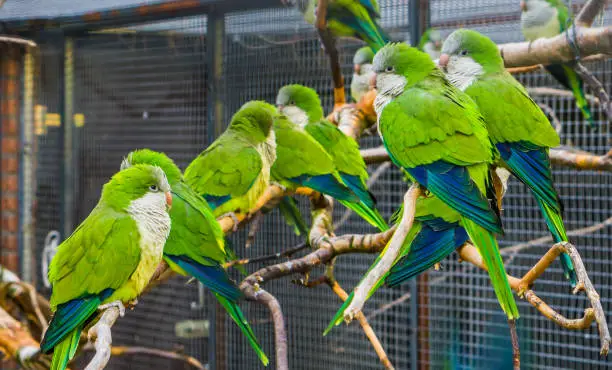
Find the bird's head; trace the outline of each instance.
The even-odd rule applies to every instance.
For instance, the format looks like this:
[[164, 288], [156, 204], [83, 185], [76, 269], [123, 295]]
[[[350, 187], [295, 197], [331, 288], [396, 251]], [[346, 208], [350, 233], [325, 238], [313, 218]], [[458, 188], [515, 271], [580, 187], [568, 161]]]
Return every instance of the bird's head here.
[[171, 188], [164, 172], [160, 167], [142, 164], [137, 164], [131, 166], [116, 173], [103, 187], [101, 200], [116, 210], [126, 211], [131, 207], [136, 206], [156, 213], [168, 211], [172, 204]]
[[482, 74], [503, 71], [504, 64], [497, 46], [491, 39], [475, 31], [466, 29], [461, 29], [452, 33], [446, 40], [442, 48], [442, 53], [439, 59], [439, 66], [447, 75], [450, 81], [462, 90], [468, 87], [477, 78]]
[[148, 149], [139, 149], [131, 152], [124, 158], [121, 164], [121, 170], [126, 169], [135, 165], [144, 164], [160, 167], [164, 172], [170, 184], [173, 184], [182, 180], [182, 174], [180, 170], [173, 160], [164, 153], [155, 151]]
[[264, 101], [249, 101], [242, 106], [233, 116], [230, 123], [230, 128], [241, 130], [251, 138], [258, 142], [264, 142], [269, 135], [272, 129], [274, 118], [277, 114], [276, 108], [272, 105]]
[[277, 95], [276, 104], [280, 112], [286, 116], [295, 124], [303, 126], [310, 122], [317, 122], [324, 118], [323, 110], [321, 106], [321, 102], [319, 97], [315, 90], [305, 86], [297, 84], [282, 86]]
[[[368, 45], [357, 50], [353, 58], [354, 74], [359, 75], [363, 75], [367, 73], [369, 69], [371, 70], [371, 65], [373, 61], [374, 55], [373, 51]], [[367, 68], [368, 65], [370, 68]]]
[[379, 94], [393, 96], [400, 95], [407, 86], [413, 85], [423, 80], [435, 67], [434, 63], [427, 54], [419, 50], [404, 43], [392, 43], [386, 45], [376, 53], [373, 63], [375, 75], [372, 78], [371, 85], [376, 88]]

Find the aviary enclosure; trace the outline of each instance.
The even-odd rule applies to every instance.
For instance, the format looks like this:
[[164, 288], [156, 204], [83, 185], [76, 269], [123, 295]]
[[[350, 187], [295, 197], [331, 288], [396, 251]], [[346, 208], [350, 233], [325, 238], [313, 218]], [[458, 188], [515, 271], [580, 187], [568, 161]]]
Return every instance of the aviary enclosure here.
[[[51, 314], [47, 299], [51, 292], [46, 276], [51, 253], [95, 207], [101, 188], [132, 149], [149, 148], [167, 153], [183, 169], [225, 130], [231, 117], [245, 102], [255, 99], [274, 103], [280, 87], [297, 82], [315, 89], [321, 97], [325, 113], [347, 134], [357, 138], [370, 175], [369, 187], [385, 220], [403, 203], [409, 184], [389, 159], [372, 124], [376, 121], [371, 92], [358, 102], [349, 103], [354, 53], [363, 43], [351, 38], [336, 39], [338, 70], [330, 69], [330, 40], [324, 30], [307, 23], [293, 4], [273, 0], [85, 1], [49, 1], [0, 0], [0, 116], [2, 140], [1, 191], [2, 205], [0, 311], [0, 348], [5, 355], [1, 368], [48, 368], [51, 358], [36, 351]], [[608, 1], [557, 1], [569, 7], [567, 32], [528, 44], [521, 33], [521, 3], [517, 0], [379, 0], [381, 25], [393, 41], [416, 44], [427, 29], [436, 28], [443, 38], [459, 27], [478, 30], [500, 45], [506, 66], [527, 89], [560, 135], [561, 145], [550, 150], [555, 184], [564, 205], [565, 225], [575, 260], [583, 290], [573, 295], [557, 261], [542, 269], [555, 255], [547, 254], [553, 243], [536, 202], [526, 186], [510, 176], [501, 211], [505, 233], [498, 241], [513, 290], [525, 289], [517, 300], [521, 316], [517, 323], [521, 369], [602, 369], [610, 367], [607, 354], [610, 338], [607, 324], [612, 308], [612, 278], [610, 112], [612, 33]], [[379, 233], [356, 215], [318, 195], [296, 196], [310, 229], [309, 246], [286, 225], [274, 202], [284, 191], [273, 184], [262, 200], [264, 213], [238, 214], [237, 232], [231, 216], [219, 219], [236, 257], [226, 267], [248, 298], [240, 304], [270, 361], [270, 369], [513, 369], [513, 347], [505, 318], [474, 246], [464, 245], [437, 265], [396, 288], [383, 287], [369, 299], [352, 324], [339, 326], [325, 337], [321, 334], [342, 303], [341, 297], [355, 288], [393, 232]], [[100, 331], [97, 339], [112, 340], [109, 363], [98, 358], [111, 344], [83, 344], [69, 368], [150, 369], [263, 369], [244, 336], [207, 289], [193, 281], [164, 273], [154, 279], [133, 310], [119, 319], [108, 309], [108, 335]], [[561, 61], [580, 69], [595, 124], [590, 128], [576, 106], [573, 96], [540, 66]], [[340, 81], [338, 71], [344, 76], [344, 88], [334, 88]], [[321, 48], [320, 33], [329, 44]]]

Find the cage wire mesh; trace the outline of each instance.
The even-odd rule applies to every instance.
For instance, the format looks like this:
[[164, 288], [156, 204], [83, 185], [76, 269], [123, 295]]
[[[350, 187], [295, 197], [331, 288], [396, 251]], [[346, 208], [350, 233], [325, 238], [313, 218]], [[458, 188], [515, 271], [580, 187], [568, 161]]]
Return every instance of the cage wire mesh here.
[[[210, 90], [207, 84], [206, 16], [195, 16], [90, 32], [73, 37], [74, 55], [74, 114], [82, 114], [84, 126], [75, 128], [74, 148], [77, 168], [75, 221], [83, 220], [95, 204], [102, 185], [118, 168], [122, 157], [131, 150], [144, 147], [165, 151], [183, 168], [208, 143], [206, 113]], [[409, 282], [395, 289], [381, 288], [367, 304], [364, 311], [396, 369], [443, 368], [449, 364], [466, 369], [507, 368], [511, 355], [507, 326], [485, 273], [458, 262], [454, 254], [442, 263], [442, 271], [429, 271], [418, 285]], [[292, 7], [226, 13], [221, 85], [216, 93], [222, 99], [225, 123], [243, 103], [254, 98], [273, 102], [279, 87], [289, 83], [303, 83], [319, 91], [326, 112], [332, 111], [333, 95], [328, 60], [313, 30]], [[113, 330], [114, 344], [173, 349], [182, 346], [187, 354], [207, 363], [210, 346], [215, 345], [216, 368], [257, 369], [263, 368], [239, 330], [227, 316], [215, 307], [212, 295], [205, 293], [203, 307], [191, 308], [199, 299], [197, 285], [185, 285], [186, 279], [177, 278], [143, 296], [137, 308], [118, 321]], [[376, 369], [382, 366], [358, 324], [338, 327], [327, 338], [320, 335], [341, 302], [325, 285], [307, 290], [285, 278], [266, 283], [266, 289], [279, 299], [286, 319], [291, 369]], [[596, 326], [584, 331], [563, 330], [537, 313], [530, 305], [520, 302], [519, 334], [524, 368], [552, 369], [609, 368], [608, 360], [600, 358]], [[440, 0], [429, 2], [431, 23], [447, 34], [461, 25], [483, 32], [498, 42], [521, 41], [518, 2], [495, 0]], [[579, 230], [609, 219], [611, 174], [554, 167], [555, 183], [565, 204], [566, 229]], [[37, 199], [37, 240], [40, 247], [48, 231], [61, 228], [59, 217], [61, 185], [62, 130], [48, 124], [38, 136]], [[525, 186], [512, 179], [503, 205], [505, 233], [499, 244], [507, 248], [548, 234], [539, 210]], [[610, 144], [600, 108], [594, 109], [599, 131], [589, 130], [570, 97], [533, 95], [539, 103], [550, 106], [561, 121], [561, 143], [604, 155]], [[610, 226], [605, 226], [594, 232], [570, 237], [579, 249], [606, 312], [612, 310], [612, 268]], [[251, 249], [244, 248], [248, 230], [243, 229], [231, 237], [231, 246], [243, 258], [275, 253], [301, 242], [276, 211], [267, 214]], [[49, 113], [62, 112], [61, 62], [64, 57], [61, 44], [41, 43], [39, 104]], [[535, 288], [543, 299], [569, 317], [580, 316], [586, 306], [584, 297], [571, 295], [557, 263], [538, 280]], [[397, 169], [389, 168], [371, 188], [383, 216], [388, 218], [400, 203], [407, 187]], [[409, 1], [397, 0], [380, 1], [382, 24], [394, 40], [409, 40]], [[274, 366], [273, 326], [267, 310], [256, 304], [246, 302], [241, 306]], [[346, 290], [353, 288], [375, 256], [347, 255], [337, 260], [336, 277]], [[544, 243], [505, 255], [511, 275], [523, 275], [551, 245]], [[174, 332], [175, 323], [187, 320], [214, 320], [214, 340], [177, 338]], [[170, 363], [146, 356], [112, 358], [109, 369], [172, 368]], [[338, 43], [347, 89], [352, 71], [352, 54], [362, 44], [345, 38]], [[547, 74], [539, 71], [516, 76], [529, 87], [561, 87]], [[612, 88], [611, 61], [587, 63], [609, 92]], [[337, 234], [375, 231], [353, 214], [337, 229]], [[361, 138], [361, 148], [380, 146], [378, 136]], [[345, 209], [338, 204], [333, 212], [336, 222], [344, 215]], [[308, 215], [308, 201], [299, 199], [303, 215]], [[609, 10], [603, 19], [605, 24], [610, 24]], [[262, 266], [246, 266], [249, 273]], [[319, 268], [310, 274], [314, 277], [323, 272]], [[235, 279], [242, 277], [232, 270]]]

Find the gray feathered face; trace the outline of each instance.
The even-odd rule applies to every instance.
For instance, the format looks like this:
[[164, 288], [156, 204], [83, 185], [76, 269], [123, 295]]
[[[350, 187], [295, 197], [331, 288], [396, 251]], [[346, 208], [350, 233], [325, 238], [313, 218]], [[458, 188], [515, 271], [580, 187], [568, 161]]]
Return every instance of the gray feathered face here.
[[521, 19], [522, 27], [525, 28], [542, 26], [548, 23], [552, 17], [556, 17], [556, 10], [547, 0], [525, 0], [521, 2], [521, 11], [522, 9]]

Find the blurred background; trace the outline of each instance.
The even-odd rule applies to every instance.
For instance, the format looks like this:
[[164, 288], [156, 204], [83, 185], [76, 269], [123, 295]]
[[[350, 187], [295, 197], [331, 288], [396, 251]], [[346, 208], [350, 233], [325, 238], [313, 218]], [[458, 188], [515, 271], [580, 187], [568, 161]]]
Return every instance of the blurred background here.
[[[328, 60], [311, 25], [306, 23], [297, 9], [271, 0], [183, 0], [174, 2], [117, 0], [8, 0], [0, 9], [0, 33], [25, 36], [39, 45], [28, 48], [0, 42], [3, 194], [16, 190], [18, 206], [11, 208], [8, 196], [2, 196], [2, 261], [45, 294], [51, 293], [43, 279], [46, 257], [57, 234], [63, 239], [90, 212], [99, 197], [101, 185], [118, 169], [123, 156], [133, 149], [145, 147], [166, 152], [183, 168], [221, 132], [236, 109], [251, 98], [273, 102], [280, 86], [297, 82], [317, 89], [328, 113], [332, 110], [333, 92]], [[454, 253], [441, 266], [396, 289], [382, 289], [365, 305], [365, 313], [396, 369], [511, 369], [511, 347], [506, 323], [485, 273], [459, 261]], [[182, 278], [176, 278], [141, 298], [140, 303], [113, 327], [113, 344], [176, 350], [195, 357], [211, 369], [258, 369], [262, 367], [243, 336], [208, 292]], [[265, 288], [279, 299], [286, 317], [291, 369], [381, 369], [381, 364], [358, 324], [337, 327], [327, 338], [320, 335], [341, 302], [325, 285], [309, 289], [282, 278], [267, 284]], [[395, 41], [416, 42], [427, 27], [437, 27], [444, 37], [460, 26], [478, 30], [499, 43], [522, 41], [519, 0], [379, 0], [382, 25]], [[612, 310], [612, 239], [611, 232], [612, 176], [608, 173], [554, 167], [555, 183], [565, 205], [565, 224], [569, 231], [599, 225], [597, 230], [569, 238], [577, 245], [607, 314]], [[562, 330], [522, 300], [518, 328], [524, 369], [609, 369], [609, 360], [600, 357], [596, 325], [585, 331]], [[571, 97], [538, 95], [533, 98], [553, 109], [560, 121], [561, 144], [602, 155], [610, 149], [609, 131], [599, 107], [593, 107], [598, 130], [587, 128]], [[500, 246], [509, 247], [548, 235], [538, 207], [524, 185], [512, 178], [504, 202], [504, 234]], [[275, 211], [267, 215], [251, 249], [244, 249], [247, 230], [243, 229], [231, 237], [234, 250], [242, 257], [262, 256], [287, 249], [301, 242]], [[538, 295], [569, 318], [581, 317], [588, 304], [583, 295], [573, 297], [557, 262], [535, 283]], [[390, 167], [372, 187], [383, 216], [389, 217], [400, 203], [407, 187], [398, 171]], [[267, 311], [257, 304], [246, 302], [241, 306], [274, 365], [273, 327]], [[337, 258], [336, 276], [347, 292], [356, 284], [375, 256], [348, 255]], [[113, 356], [108, 369], [181, 369], [189, 367], [180, 362], [150, 356]], [[536, 244], [505, 255], [510, 275], [522, 276], [551, 245]], [[348, 95], [354, 51], [363, 44], [345, 38], [338, 43]], [[516, 76], [525, 86], [562, 88], [547, 73], [538, 70]], [[612, 61], [584, 63], [611, 92], [612, 88]], [[368, 233], [374, 230], [353, 215], [336, 233]], [[377, 135], [361, 138], [362, 149], [381, 145]], [[595, 24], [611, 25], [612, 7]], [[11, 159], [19, 164], [13, 174], [3, 172]], [[575, 13], [584, 1], [570, 1], [570, 8]], [[308, 215], [308, 200], [300, 199], [304, 214]], [[5, 222], [11, 214], [19, 215], [17, 223]], [[334, 210], [337, 221], [345, 211], [339, 206]], [[250, 273], [264, 265], [246, 265]], [[7, 102], [19, 100], [17, 112]]]

